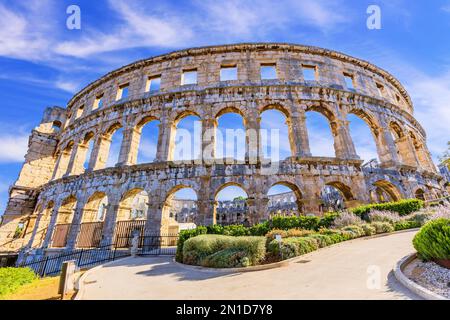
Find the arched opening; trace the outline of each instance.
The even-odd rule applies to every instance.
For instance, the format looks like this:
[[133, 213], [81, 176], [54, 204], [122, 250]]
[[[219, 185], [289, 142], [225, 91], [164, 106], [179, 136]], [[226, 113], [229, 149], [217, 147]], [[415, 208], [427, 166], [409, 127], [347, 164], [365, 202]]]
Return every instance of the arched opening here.
[[398, 201], [402, 199], [401, 193], [395, 185], [385, 180], [380, 180], [372, 184], [376, 187], [375, 190], [378, 202], [383, 202]]
[[339, 211], [347, 208], [346, 202], [354, 200], [354, 198], [350, 188], [344, 184], [340, 182], [331, 182], [326, 184], [324, 188], [322, 188], [321, 193], [321, 202], [322, 200], [321, 208], [322, 212], [330, 212]]
[[174, 141], [170, 143], [170, 149], [169, 160], [176, 161], [188, 161], [201, 159], [202, 155], [201, 146], [202, 126], [201, 121], [199, 116], [192, 114], [187, 114], [182, 116], [175, 121], [175, 132], [173, 135]]
[[284, 113], [275, 109], [270, 109], [262, 112], [261, 115], [260, 131], [261, 147], [261, 153], [265, 159], [269, 159], [273, 162], [285, 159], [292, 156], [292, 150], [291, 141], [289, 133], [288, 121]]
[[62, 127], [62, 123], [60, 121], [56, 120], [52, 122], [52, 128], [53, 132], [58, 132], [60, 131]]
[[66, 146], [61, 152], [59, 156], [59, 160], [57, 168], [55, 173], [54, 178], [57, 179], [61, 178], [67, 172], [70, 160], [74, 145], [74, 141], [70, 141]]
[[146, 118], [140, 122], [136, 128], [135, 134], [138, 147], [137, 154], [137, 162], [138, 164], [155, 162], [156, 157], [157, 147], [160, 121], [153, 118]]
[[37, 228], [34, 237], [32, 244], [32, 248], [38, 248], [42, 246], [45, 239], [50, 222], [54, 207], [54, 202], [50, 200], [45, 208], [40, 214], [40, 216]]
[[196, 227], [195, 222], [198, 214], [197, 199], [197, 194], [191, 187], [185, 186], [177, 186], [168, 195], [164, 204], [162, 215], [165, 222], [162, 226], [162, 232], [171, 235], [177, 235], [181, 230], [192, 229]]
[[216, 194], [215, 199], [214, 217], [213, 224], [225, 225], [242, 224], [247, 225], [249, 224], [247, 203], [246, 202], [248, 196], [244, 189], [239, 184], [230, 183], [222, 186]]
[[316, 111], [307, 111], [306, 114], [306, 125], [308, 132], [309, 142], [311, 154], [314, 156], [331, 157], [335, 157], [334, 139], [331, 128], [329, 120], [325, 115]]
[[122, 127], [120, 123], [115, 123], [108, 128], [103, 134], [100, 140], [98, 152], [95, 163], [94, 170], [102, 169], [106, 167], [111, 167], [115, 165], [118, 161], [121, 146], [121, 142], [123, 138], [123, 132]]
[[52, 243], [52, 247], [61, 248], [65, 247], [67, 243], [67, 239], [71, 224], [73, 219], [76, 206], [78, 200], [73, 196], [68, 196], [62, 203], [58, 211], [56, 222], [54, 229]]
[[140, 188], [136, 188], [126, 192], [123, 196], [120, 202], [118, 212], [117, 211], [115, 234], [115, 242], [118, 247], [127, 247], [129, 244], [129, 239], [136, 230], [142, 235], [144, 234], [144, 230], [147, 217], [147, 213], [149, 204], [149, 198], [147, 192]]
[[423, 143], [418, 139], [412, 131], [409, 132], [410, 135], [414, 150], [417, 157], [417, 159], [421, 168], [431, 171], [434, 171], [434, 165], [432, 161], [431, 161]]
[[238, 112], [227, 110], [217, 116], [217, 122], [216, 135], [215, 139], [216, 143], [215, 147], [217, 159], [231, 159], [229, 162], [240, 161], [245, 161], [246, 149], [246, 135], [244, 118]]
[[85, 136], [78, 144], [77, 153], [76, 159], [71, 174], [81, 174], [85, 172], [89, 167], [90, 159], [92, 152], [94, 144], [94, 133], [89, 131]]
[[108, 198], [105, 193], [101, 192], [95, 192], [89, 199], [85, 205], [83, 211], [82, 219], [77, 240], [77, 247], [82, 248], [99, 247], [102, 236], [103, 224], [105, 218], [108, 205]]
[[284, 182], [280, 182], [273, 185], [269, 190], [267, 194], [269, 199], [267, 207], [267, 211], [266, 216], [270, 219], [276, 216], [299, 216], [303, 212], [302, 201], [302, 195], [299, 189], [294, 185], [290, 183]]
[[414, 159], [414, 155], [411, 155], [410, 152], [411, 151], [408, 145], [407, 136], [405, 135], [403, 130], [397, 122], [391, 122], [390, 125], [390, 131], [394, 141], [396, 147], [397, 153], [399, 160], [402, 164], [414, 164], [410, 162], [413, 157]]
[[415, 193], [415, 198], [420, 200], [425, 201], [425, 192], [421, 189], [420, 188], [416, 190]]
[[366, 163], [373, 162], [373, 161], [378, 163], [379, 161], [378, 151], [376, 141], [377, 137], [375, 135], [373, 130], [368, 123], [367, 116], [365, 118], [359, 115], [353, 114], [349, 114], [346, 119], [350, 121], [349, 126], [350, 134], [356, 150], [356, 152], [360, 158], [362, 160]]

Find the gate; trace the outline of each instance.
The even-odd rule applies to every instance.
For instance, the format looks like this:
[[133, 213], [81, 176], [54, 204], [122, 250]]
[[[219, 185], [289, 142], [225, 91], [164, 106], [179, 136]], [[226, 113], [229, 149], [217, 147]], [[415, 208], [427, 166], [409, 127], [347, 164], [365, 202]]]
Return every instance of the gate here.
[[55, 225], [52, 242], [52, 247], [57, 248], [63, 248], [66, 246], [68, 235], [70, 228], [71, 224], [57, 224], [59, 225]]
[[126, 221], [120, 221], [116, 222], [114, 242], [117, 248], [128, 248], [131, 243], [129, 240], [132, 237], [133, 231], [138, 230], [142, 236], [144, 231], [146, 220], [130, 220]]
[[82, 223], [80, 226], [80, 230], [79, 235], [77, 241], [77, 248], [90, 248], [99, 247], [102, 238], [103, 222], [90, 222], [88, 223]]
[[[139, 246], [138, 255], [147, 256], [170, 255], [175, 255], [177, 247], [178, 236], [177, 234], [171, 235], [149, 235], [147, 234], [143, 235], [141, 234], [139, 238], [138, 248]], [[133, 238], [131, 237], [127, 237], [125, 238], [118, 238], [117, 241], [125, 247], [131, 247]], [[117, 248], [121, 248], [118, 245]]]

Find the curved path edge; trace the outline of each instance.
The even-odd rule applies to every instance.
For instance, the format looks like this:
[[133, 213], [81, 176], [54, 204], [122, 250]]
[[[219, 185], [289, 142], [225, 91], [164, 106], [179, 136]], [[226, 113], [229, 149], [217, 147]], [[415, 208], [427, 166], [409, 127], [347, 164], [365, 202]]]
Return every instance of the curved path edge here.
[[428, 289], [419, 285], [415, 282], [409, 279], [403, 272], [403, 271], [411, 262], [417, 258], [417, 254], [415, 252], [404, 257], [398, 262], [394, 268], [394, 274], [397, 280], [405, 287], [419, 296], [427, 300], [450, 300], [436, 293], [435, 293]]

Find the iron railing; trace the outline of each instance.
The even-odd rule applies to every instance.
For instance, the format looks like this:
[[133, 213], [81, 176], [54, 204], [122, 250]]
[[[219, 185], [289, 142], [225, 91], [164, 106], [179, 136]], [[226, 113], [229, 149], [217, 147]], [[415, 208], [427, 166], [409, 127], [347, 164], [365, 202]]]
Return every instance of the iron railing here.
[[[117, 243], [101, 246], [96, 248], [82, 249], [76, 249], [66, 252], [45, 257], [30, 261], [26, 260], [18, 265], [18, 267], [28, 267], [34, 270], [40, 277], [56, 275], [61, 271], [63, 263], [70, 260], [75, 260], [75, 263], [78, 268], [86, 268], [95, 266], [106, 262], [113, 261], [119, 258], [130, 256], [130, 249], [133, 244], [133, 238], [129, 236], [121, 238], [116, 237]], [[150, 235], [141, 233], [138, 238], [138, 255], [148, 256], [169, 255], [175, 255], [178, 238], [178, 234], [170, 235]]]
[[18, 267], [28, 267], [34, 270], [40, 277], [56, 275], [61, 271], [62, 266], [65, 261], [74, 260], [78, 268], [85, 268], [90, 267], [110, 261], [113, 261], [119, 258], [125, 257], [130, 255], [129, 250], [121, 250], [110, 245], [107, 245], [96, 248], [88, 249], [78, 249], [63, 253], [49, 256], [30, 261], [25, 261], [19, 264]]
[[[178, 238], [177, 234], [162, 235], [140, 234], [138, 241], [138, 255], [175, 255]], [[125, 238], [119, 238], [117, 239], [120, 244], [128, 247], [132, 247], [133, 237], [127, 237]]]

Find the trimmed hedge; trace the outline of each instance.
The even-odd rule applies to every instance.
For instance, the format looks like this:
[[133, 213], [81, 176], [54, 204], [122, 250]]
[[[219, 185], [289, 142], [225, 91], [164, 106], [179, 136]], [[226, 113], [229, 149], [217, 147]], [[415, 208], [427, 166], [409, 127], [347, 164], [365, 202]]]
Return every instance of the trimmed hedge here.
[[302, 229], [317, 230], [319, 227], [320, 218], [316, 216], [294, 216], [288, 217], [278, 216], [274, 216], [270, 222], [270, 226], [274, 229], [278, 229], [287, 230], [297, 228]]
[[399, 221], [394, 223], [394, 227], [395, 231], [405, 230], [408, 229], [417, 228], [421, 227], [422, 224], [418, 221], [411, 220], [409, 221]]
[[[267, 250], [274, 255], [277, 255], [281, 257], [282, 252], [283, 259], [287, 259], [291, 258], [311, 252], [317, 250], [319, 247], [318, 241], [316, 239], [308, 237], [294, 237], [290, 238], [282, 239], [281, 244], [274, 240], [269, 243]], [[281, 252], [280, 254], [280, 248], [281, 246]]]
[[183, 251], [183, 263], [208, 267], [236, 267], [253, 265], [257, 265], [264, 259], [266, 251], [265, 244], [265, 237], [247, 236], [246, 237], [240, 236], [236, 237], [232, 236], [216, 235], [200, 235], [195, 237], [191, 238], [184, 242]]
[[38, 278], [32, 269], [28, 268], [0, 268], [0, 297], [1, 297], [7, 294], [12, 293], [20, 287], [25, 284], [31, 283], [33, 281]]
[[417, 211], [423, 207], [424, 203], [422, 200], [416, 199], [406, 199], [395, 202], [392, 202], [375, 204], [371, 204], [362, 206], [352, 209], [352, 212], [357, 215], [366, 220], [366, 215], [373, 209], [384, 211], [384, 210], [389, 211], [397, 212], [401, 216], [409, 214], [413, 212]]
[[413, 242], [414, 247], [417, 251], [420, 258], [424, 260], [443, 259], [450, 259], [450, 219], [440, 218], [426, 223], [414, 237]]
[[183, 249], [185, 241], [193, 237], [207, 233], [207, 228], [203, 226], [202, 226], [197, 227], [197, 228], [189, 230], [184, 230], [180, 231], [178, 240], [177, 245], [176, 257], [175, 258], [177, 262], [183, 262]]

